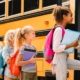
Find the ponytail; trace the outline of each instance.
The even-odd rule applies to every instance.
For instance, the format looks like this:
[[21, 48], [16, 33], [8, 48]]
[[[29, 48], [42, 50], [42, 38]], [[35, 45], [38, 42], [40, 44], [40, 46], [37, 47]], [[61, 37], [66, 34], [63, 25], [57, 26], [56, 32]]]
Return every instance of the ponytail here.
[[14, 51], [18, 50], [21, 46], [23, 42], [23, 35], [21, 33], [21, 29], [19, 27], [16, 31], [14, 42]]

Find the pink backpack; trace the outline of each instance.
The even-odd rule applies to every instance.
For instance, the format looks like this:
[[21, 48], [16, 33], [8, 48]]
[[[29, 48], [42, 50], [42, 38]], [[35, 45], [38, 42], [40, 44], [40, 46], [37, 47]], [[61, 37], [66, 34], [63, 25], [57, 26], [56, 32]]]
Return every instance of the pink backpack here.
[[[52, 48], [53, 35], [55, 30], [55, 28], [51, 30], [48, 34], [46, 38], [45, 44], [44, 47], [44, 54], [45, 60], [49, 63], [51, 63], [55, 53]], [[64, 33], [65, 33], [64, 29], [62, 27], [62, 37], [64, 37]]]

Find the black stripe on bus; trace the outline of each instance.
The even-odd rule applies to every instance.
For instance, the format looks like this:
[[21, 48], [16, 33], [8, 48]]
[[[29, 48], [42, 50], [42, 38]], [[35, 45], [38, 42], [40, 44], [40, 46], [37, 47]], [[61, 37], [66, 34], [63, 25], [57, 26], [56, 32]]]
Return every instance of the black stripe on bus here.
[[36, 37], [43, 36], [45, 36], [49, 33], [50, 29], [45, 29], [47, 30], [42, 30], [36, 31]]
[[4, 37], [2, 36], [0, 36], [0, 41], [3, 41]]
[[[42, 30], [36, 31], [36, 37], [45, 36], [49, 33], [50, 29], [45, 29], [47, 30]], [[0, 41], [3, 41], [4, 37], [5, 36], [0, 36]]]

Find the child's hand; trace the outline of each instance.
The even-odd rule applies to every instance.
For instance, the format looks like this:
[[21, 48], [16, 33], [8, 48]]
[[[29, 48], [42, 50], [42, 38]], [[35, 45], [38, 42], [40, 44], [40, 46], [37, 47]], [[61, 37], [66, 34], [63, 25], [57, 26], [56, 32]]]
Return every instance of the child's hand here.
[[72, 44], [67, 45], [65, 49], [68, 49], [72, 47], [77, 47], [78, 45], [78, 40], [75, 41], [71, 43]]
[[79, 44], [76, 48], [76, 49], [80, 50], [80, 46]]
[[36, 63], [36, 59], [32, 57], [29, 61], [31, 63]]
[[71, 43], [72, 47], [77, 47], [78, 45], [78, 40], [75, 41]]

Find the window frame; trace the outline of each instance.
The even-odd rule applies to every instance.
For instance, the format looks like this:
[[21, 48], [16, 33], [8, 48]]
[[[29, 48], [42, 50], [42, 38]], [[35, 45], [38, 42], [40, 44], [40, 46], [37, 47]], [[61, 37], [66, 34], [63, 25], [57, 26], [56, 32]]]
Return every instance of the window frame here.
[[[4, 14], [0, 15], [0, 19], [3, 19], [5, 16], [5, 11]], [[5, 3], [5, 0], [1, 1], [0, 2], [1, 3]], [[3, 16], [3, 17], [2, 18], [2, 16]]]
[[[7, 18], [6, 16], [6, 12], [8, 13], [9, 12], [9, 9], [8, 10], [7, 12], [6, 10], [5, 15], [5, 16], [1, 18], [0, 19], [0, 20], [4, 20], [12, 18], [15, 18], [20, 16], [24, 16], [25, 15], [34, 13], [46, 10], [52, 9], [56, 6], [58, 5], [56, 4], [55, 4], [48, 6], [44, 7], [42, 6], [43, 0], [39, 0], [39, 8], [28, 11], [24, 12], [24, 0], [21, 0], [21, 9], [20, 13], [15, 14], [11, 15], [8, 15], [7, 13]], [[8, 8], [9, 8], [9, 2], [10, 1], [12, 0], [5, 0], [4, 0], [6, 4], [6, 1], [8, 1]], [[6, 6], [7, 5], [5, 5], [5, 6]], [[5, 9], [6, 9], [6, 8], [5, 7]]]
[[[53, 9], [56, 5], [57, 7], [57, 4], [45, 7], [42, 7], [42, 4], [43, 0], [39, 0], [39, 8], [37, 9], [32, 10], [25, 12], [24, 11], [24, 15], [33, 13], [46, 10], [51, 9]], [[41, 3], [40, 4], [40, 2], [41, 2]]]
[[[40, 7], [40, 0], [39, 1], [39, 7], [36, 9], [35, 9], [28, 11], [25, 12], [24, 10], [24, 15], [34, 13], [39, 12], [41, 10]], [[24, 6], [24, 5], [23, 4], [23, 6]]]
[[56, 5], [57, 7], [57, 4], [49, 6], [46, 7], [43, 7], [43, 10], [53, 9]]
[[13, 18], [21, 16], [21, 13], [17, 13], [19, 14], [16, 14], [8, 16], [8, 18], [6, 19]]
[[[8, 14], [8, 18], [12, 18], [16, 17], [21, 16], [21, 10], [20, 13], [15, 14], [11, 15]], [[12, 0], [9, 0], [8, 3], [8, 8], [9, 8], [9, 1], [10, 1]], [[9, 9], [8, 9], [8, 13], [9, 13]], [[21, 0], [21, 1], [22, 1], [23, 0]]]
[[50, 5], [42, 8], [44, 9], [42, 10], [52, 9], [56, 6], [58, 5], [56, 4], [52, 4], [54, 5]]

